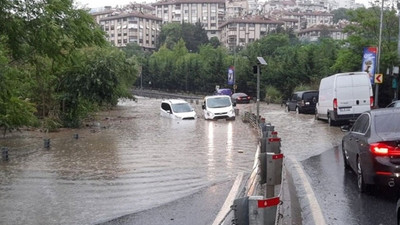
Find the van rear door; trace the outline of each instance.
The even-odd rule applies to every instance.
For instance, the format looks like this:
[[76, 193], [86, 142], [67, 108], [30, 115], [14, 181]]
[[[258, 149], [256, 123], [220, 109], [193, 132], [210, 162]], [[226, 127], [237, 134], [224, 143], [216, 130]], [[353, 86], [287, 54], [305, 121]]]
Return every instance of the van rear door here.
[[370, 109], [370, 95], [372, 90], [369, 81], [368, 77], [364, 75], [346, 75], [344, 76], [338, 76], [336, 82], [337, 91], [336, 89], [337, 107], [338, 107], [337, 112], [338, 115], [359, 114], [366, 111]]
[[370, 80], [367, 76], [363, 75], [353, 75], [352, 77], [351, 75], [353, 82], [353, 96], [354, 100], [353, 105], [353, 113], [356, 114], [360, 114], [371, 109], [371, 105], [370, 99], [372, 95], [372, 89], [371, 85]]

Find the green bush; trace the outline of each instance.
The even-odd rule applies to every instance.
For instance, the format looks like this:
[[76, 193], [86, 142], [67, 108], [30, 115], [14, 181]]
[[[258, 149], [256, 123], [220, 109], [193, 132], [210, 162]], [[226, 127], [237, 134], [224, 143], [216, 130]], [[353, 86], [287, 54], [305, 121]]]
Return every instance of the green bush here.
[[264, 100], [268, 102], [269, 103], [279, 103], [279, 105], [282, 101], [282, 95], [280, 91], [276, 88], [272, 86], [267, 86], [266, 89], [266, 95]]

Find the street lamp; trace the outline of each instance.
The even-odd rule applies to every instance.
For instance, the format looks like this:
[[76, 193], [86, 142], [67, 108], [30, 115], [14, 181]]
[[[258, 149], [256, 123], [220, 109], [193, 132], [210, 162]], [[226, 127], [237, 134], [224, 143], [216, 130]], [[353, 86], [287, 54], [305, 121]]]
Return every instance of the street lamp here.
[[267, 65], [267, 64], [263, 57], [257, 57], [258, 62], [257, 63], [257, 104], [257, 116], [256, 114], [257, 127], [259, 124], [259, 110], [260, 94], [260, 65]]

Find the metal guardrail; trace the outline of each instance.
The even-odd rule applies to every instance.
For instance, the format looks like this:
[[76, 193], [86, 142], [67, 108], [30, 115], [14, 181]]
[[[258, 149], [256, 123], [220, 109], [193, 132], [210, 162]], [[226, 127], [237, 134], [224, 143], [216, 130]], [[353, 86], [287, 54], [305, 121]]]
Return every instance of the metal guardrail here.
[[249, 177], [246, 196], [237, 198], [233, 202], [231, 208], [234, 214], [230, 224], [241, 225], [254, 225], [258, 224], [271, 225], [275, 225], [278, 223], [280, 216], [278, 208], [281, 204], [280, 196], [282, 191], [281, 191], [283, 160], [283, 155], [280, 150], [281, 144], [281, 140], [271, 124], [265, 122], [264, 118], [258, 118], [253, 113], [245, 112], [242, 118], [243, 122], [247, 122], [252, 126], [258, 130], [259, 136], [259, 143], [256, 155], [258, 161]]

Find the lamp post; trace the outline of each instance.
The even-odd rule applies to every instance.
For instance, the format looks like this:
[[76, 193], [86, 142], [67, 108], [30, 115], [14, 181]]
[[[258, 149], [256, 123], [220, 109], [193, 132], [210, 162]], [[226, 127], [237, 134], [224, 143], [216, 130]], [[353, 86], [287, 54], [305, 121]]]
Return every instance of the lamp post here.
[[[382, 31], [383, 19], [383, 14], [384, 0], [382, 0], [381, 6], [380, 17], [379, 35], [378, 48], [377, 64], [377, 68], [376, 73], [379, 73], [380, 62], [381, 48]], [[374, 84], [376, 85], [375, 88], [375, 107], [379, 106], [378, 105], [378, 100], [379, 88], [379, 84]], [[374, 75], [375, 77], [375, 74]]]
[[256, 102], [257, 111], [256, 109], [257, 113], [256, 115], [257, 127], [259, 124], [259, 112], [260, 94], [260, 65], [267, 65], [267, 64], [263, 57], [257, 57], [258, 62], [257, 63], [257, 104]]

